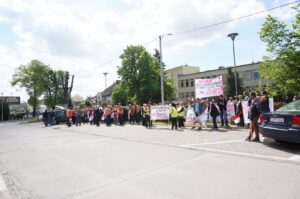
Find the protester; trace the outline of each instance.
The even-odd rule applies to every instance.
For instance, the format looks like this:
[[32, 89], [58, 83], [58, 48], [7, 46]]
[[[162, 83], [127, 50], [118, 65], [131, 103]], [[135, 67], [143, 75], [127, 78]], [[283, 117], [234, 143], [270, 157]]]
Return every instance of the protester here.
[[211, 115], [213, 123], [213, 130], [218, 130], [217, 122], [216, 121], [217, 116], [221, 115], [220, 114], [218, 110], [217, 106], [214, 99], [212, 99], [212, 100], [209, 107], [209, 114]]
[[178, 126], [179, 128], [183, 128], [185, 127], [184, 125], [184, 121], [185, 109], [183, 105], [183, 103], [179, 103], [178, 108], [177, 106], [178, 120]]
[[124, 124], [124, 107], [119, 103], [117, 107], [117, 113], [119, 121], [120, 126], [123, 126]]
[[261, 113], [265, 113], [270, 112], [269, 103], [269, 98], [267, 92], [268, 91], [263, 91], [261, 92], [260, 105], [261, 109]]
[[129, 104], [128, 109], [128, 119], [130, 124], [133, 124], [135, 119], [134, 117], [135, 115], [135, 107], [133, 105]]
[[46, 127], [48, 126], [48, 112], [46, 109], [43, 114], [43, 120]]
[[81, 122], [82, 112], [80, 108], [78, 110], [77, 108], [76, 115], [76, 126], [79, 126], [77, 125], [81, 126], [82, 120]]
[[237, 103], [237, 115], [239, 115], [240, 121], [237, 125], [243, 127], [244, 125], [244, 121], [243, 108], [242, 104], [243, 100], [244, 100], [242, 95], [239, 95], [239, 99]]
[[196, 117], [196, 119], [194, 123], [193, 124], [192, 130], [193, 129], [195, 128], [195, 124], [198, 123], [199, 123], [198, 131], [199, 130], [203, 129], [202, 128], [201, 125], [201, 121], [199, 119], [200, 114], [201, 116], [202, 110], [201, 103], [201, 99], [199, 98], [198, 97], [194, 103], [193, 102], [193, 107]]
[[220, 112], [221, 127], [224, 127], [224, 125], [224, 123], [226, 128], [229, 128], [227, 116], [227, 103], [223, 95], [220, 95], [219, 98], [217, 105], [219, 106]]
[[144, 104], [142, 109], [143, 121], [143, 126], [147, 127], [145, 128], [150, 128], [150, 108], [148, 104]]
[[286, 95], [284, 101], [286, 104], [290, 103], [291, 100], [290, 100], [288, 95]]
[[178, 129], [177, 121], [178, 115], [175, 103], [172, 103], [171, 113], [170, 111], [170, 113], [172, 126], [171, 127], [172, 131], [175, 127], [175, 129]]
[[67, 126], [70, 127], [71, 127], [71, 121], [70, 121], [72, 118], [72, 111], [71, 107], [68, 107], [66, 114], [67, 120]]
[[111, 108], [113, 108], [109, 105], [107, 105], [104, 111], [104, 114], [106, 126], [111, 126], [111, 116], [112, 112]]
[[[254, 141], [258, 142], [260, 141], [259, 137], [258, 120], [261, 112], [260, 111], [260, 101], [258, 97], [256, 97], [256, 93], [255, 92], [251, 92], [250, 94], [251, 100], [251, 104], [249, 108], [249, 118], [251, 122], [250, 126], [250, 130], [249, 135], [246, 139], [248, 141]], [[253, 137], [253, 133], [255, 133], [255, 138], [251, 138]]]

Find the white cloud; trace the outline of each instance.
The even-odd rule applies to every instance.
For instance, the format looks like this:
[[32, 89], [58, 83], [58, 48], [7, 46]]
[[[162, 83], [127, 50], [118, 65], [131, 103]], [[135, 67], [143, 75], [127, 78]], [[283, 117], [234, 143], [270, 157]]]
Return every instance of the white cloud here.
[[[188, 1], [182, 0], [126, 0], [116, 1], [96, 0], [92, 1], [70, 0], [0, 0], [0, 24], [5, 21], [11, 24], [12, 29], [18, 38], [15, 42], [14, 49], [6, 49], [5, 58], [0, 60], [0, 71], [13, 61], [25, 64], [32, 59], [39, 59], [57, 69], [67, 70], [76, 75], [74, 93], [84, 95], [92, 95], [99, 91], [104, 89], [104, 81], [103, 72], [109, 72], [108, 79], [108, 85], [117, 79], [116, 70], [116, 65], [119, 65], [119, 60], [103, 66], [100, 65], [119, 56], [123, 48], [131, 44], [142, 44], [158, 37], [158, 35], [171, 32], [176, 33], [224, 21], [265, 9], [265, 5], [259, 0], [225, 0], [221, 1], [213, 0], [192, 0]], [[236, 23], [229, 23], [211, 28], [183, 34], [178, 34], [163, 40], [163, 45], [169, 50], [162, 53], [167, 56], [192, 48], [204, 46], [222, 37], [232, 30]], [[153, 48], [158, 48], [158, 40], [147, 45], [147, 49], [152, 52]], [[8, 78], [12, 74], [6, 74]]]

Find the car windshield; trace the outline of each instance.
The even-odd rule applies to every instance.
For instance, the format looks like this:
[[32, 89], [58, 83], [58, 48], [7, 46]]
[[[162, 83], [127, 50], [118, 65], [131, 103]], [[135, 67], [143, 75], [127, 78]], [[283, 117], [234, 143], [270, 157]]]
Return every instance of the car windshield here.
[[293, 102], [292, 102], [282, 107], [275, 111], [300, 111], [300, 100], [298, 100]]

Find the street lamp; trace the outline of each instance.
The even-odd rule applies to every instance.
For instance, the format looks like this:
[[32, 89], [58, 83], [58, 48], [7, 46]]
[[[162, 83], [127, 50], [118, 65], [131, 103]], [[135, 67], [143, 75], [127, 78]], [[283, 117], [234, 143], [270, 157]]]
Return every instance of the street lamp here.
[[107, 88], [107, 84], [106, 77], [108, 73], [109, 72], [105, 72], [103, 73], [105, 77], [105, 90]]
[[231, 33], [226, 36], [230, 37], [232, 39], [233, 47], [233, 54], [234, 62], [234, 66], [235, 74], [234, 72], [235, 84], [235, 89], [236, 97], [238, 96], [237, 83], [237, 76], [236, 65], [235, 52], [235, 48], [234, 41], [236, 36], [238, 36], [238, 33]]
[[160, 76], [161, 80], [161, 102], [163, 105], [164, 101], [164, 92], [163, 77], [163, 70], [162, 55], [162, 38], [165, 36], [171, 36], [172, 34], [173, 33], [169, 33], [167, 34], [159, 35], [159, 40], [160, 56], [160, 74], [161, 78]]

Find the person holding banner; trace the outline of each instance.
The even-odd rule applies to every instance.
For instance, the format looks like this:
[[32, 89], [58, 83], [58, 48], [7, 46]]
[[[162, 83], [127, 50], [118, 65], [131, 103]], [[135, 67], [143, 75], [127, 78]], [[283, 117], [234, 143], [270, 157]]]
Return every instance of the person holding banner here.
[[174, 129], [178, 129], [177, 122], [178, 115], [175, 103], [172, 103], [172, 106], [170, 116], [171, 114], [171, 119], [172, 127], [171, 127], [173, 131], [174, 127], [176, 128]]

